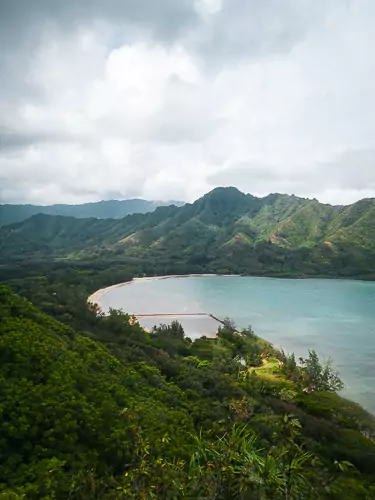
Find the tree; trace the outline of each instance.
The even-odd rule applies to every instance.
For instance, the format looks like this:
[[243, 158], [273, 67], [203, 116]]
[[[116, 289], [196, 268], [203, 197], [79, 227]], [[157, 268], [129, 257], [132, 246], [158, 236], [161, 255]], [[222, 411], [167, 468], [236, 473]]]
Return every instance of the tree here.
[[161, 324], [157, 327], [155, 326], [152, 331], [152, 334], [161, 334], [168, 335], [171, 337], [178, 339], [184, 339], [185, 335], [184, 329], [183, 328], [181, 324], [176, 320], [173, 320], [170, 325]]
[[234, 320], [228, 317], [225, 317], [223, 321], [223, 325], [222, 329], [223, 329], [232, 333], [236, 331], [236, 326]]
[[317, 391], [324, 392], [336, 392], [343, 389], [344, 385], [337, 372], [332, 368], [332, 360], [328, 359], [324, 364], [320, 363], [318, 356], [315, 350], [309, 350], [309, 358], [300, 358], [300, 362], [303, 368], [303, 378], [302, 383], [305, 389], [309, 392]]
[[[373, 471], [375, 467], [374, 419], [358, 406], [331, 392], [312, 392], [338, 384], [334, 372], [321, 365], [313, 350], [296, 372], [309, 391], [301, 391], [299, 383], [281, 380], [278, 372], [272, 377], [263, 377], [244, 367], [242, 361], [260, 347], [264, 356], [264, 340], [226, 330], [218, 339], [200, 339], [193, 343], [185, 338], [179, 324], [162, 327], [149, 335], [127, 315], [115, 310], [108, 315], [82, 319], [80, 309], [75, 308], [76, 290], [66, 287], [66, 297], [59, 293], [53, 305], [60, 319], [59, 302], [64, 297], [63, 313], [69, 311], [71, 323], [85, 326], [85, 331], [65, 325], [40, 311], [0, 284], [0, 500], [43, 499], [65, 500], [134, 498], [138, 500], [190, 498], [257, 500], [276, 499], [374, 499]], [[45, 279], [33, 282], [38, 293], [45, 285]], [[66, 276], [62, 272], [59, 290], [63, 290]], [[79, 281], [79, 272], [67, 281]], [[289, 365], [296, 367], [293, 355]]]
[[243, 337], [248, 338], [254, 341], [258, 340], [259, 338], [255, 333], [250, 324], [248, 327], [241, 330], [240, 335]]
[[187, 339], [185, 339], [185, 334], [182, 325], [177, 321], [173, 321], [170, 325], [160, 324], [157, 328], [156, 326], [152, 329], [151, 336], [151, 341], [153, 345], [162, 349], [172, 356], [182, 355], [182, 356], [190, 354], [188, 349], [189, 343]]
[[285, 353], [283, 349], [279, 350], [281, 351], [277, 351], [276, 356], [279, 360], [281, 365], [281, 373], [283, 373], [287, 379], [298, 380], [300, 375], [300, 369], [297, 364], [294, 353], [289, 354]]

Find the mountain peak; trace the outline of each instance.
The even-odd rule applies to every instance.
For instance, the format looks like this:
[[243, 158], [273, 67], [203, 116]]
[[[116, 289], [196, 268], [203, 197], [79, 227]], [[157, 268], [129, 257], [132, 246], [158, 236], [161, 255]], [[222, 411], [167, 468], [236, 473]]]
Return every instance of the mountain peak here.
[[247, 195], [234, 187], [217, 187], [205, 195], [194, 203], [195, 211], [196, 215], [199, 215], [200, 219], [206, 223], [221, 225], [229, 220], [234, 220], [243, 214], [249, 211], [251, 205], [255, 199], [252, 195]]
[[217, 187], [212, 190], [206, 194], [205, 194], [203, 198], [219, 197], [223, 196], [224, 197], [229, 197], [227, 196], [233, 197], [237, 196], [243, 198], [241, 197], [247, 196], [237, 188], [233, 186], [226, 186], [224, 187]]

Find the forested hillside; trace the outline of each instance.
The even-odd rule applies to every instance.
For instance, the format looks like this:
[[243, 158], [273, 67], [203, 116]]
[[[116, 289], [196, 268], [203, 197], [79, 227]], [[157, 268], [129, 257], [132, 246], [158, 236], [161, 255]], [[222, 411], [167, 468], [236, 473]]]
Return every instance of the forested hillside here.
[[77, 219], [39, 215], [17, 224], [8, 225], [0, 229], [0, 260], [42, 259], [47, 257], [77, 259], [137, 259], [148, 263], [153, 262], [165, 270], [177, 272], [209, 272], [255, 274], [270, 274], [284, 276], [351, 276], [375, 279], [375, 201], [371, 199], [362, 200], [350, 206], [333, 206], [321, 204], [315, 200], [304, 199], [293, 196], [273, 194], [263, 198], [246, 195], [234, 188], [217, 188], [192, 204], [181, 206], [158, 207], [153, 213], [132, 215], [120, 220]]
[[174, 499], [194, 498], [217, 499], [373, 499], [375, 494], [375, 419], [355, 404], [341, 398], [334, 393], [341, 383], [330, 367], [320, 365], [313, 351], [298, 367], [293, 356], [288, 356], [258, 338], [250, 328], [237, 334], [228, 320], [215, 339], [202, 338], [192, 344], [178, 324], [158, 328], [148, 335], [125, 314], [114, 311], [106, 317], [85, 302], [84, 296], [94, 283], [73, 269], [57, 274], [45, 268], [44, 279], [30, 276], [12, 280], [13, 286], [23, 288], [39, 306], [62, 321], [52, 318], [3, 285], [0, 289], [0, 499]]
[[0, 205], [0, 226], [22, 221], [36, 214], [60, 215], [81, 218], [88, 218], [93, 217], [101, 219], [113, 218], [115, 219], [122, 218], [130, 214], [152, 212], [156, 207], [164, 205], [175, 204], [180, 206], [184, 203], [178, 202], [168, 202], [150, 201], [139, 199], [131, 199], [127, 200], [112, 200], [81, 204], [77, 205], [57, 204], [48, 206], [26, 205], [14, 205], [10, 204]]

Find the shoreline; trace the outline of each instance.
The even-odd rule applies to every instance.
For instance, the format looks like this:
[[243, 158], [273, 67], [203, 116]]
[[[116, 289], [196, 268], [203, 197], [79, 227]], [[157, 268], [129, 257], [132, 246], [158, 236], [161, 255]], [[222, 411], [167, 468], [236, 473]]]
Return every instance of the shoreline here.
[[302, 275], [298, 276], [282, 275], [263, 275], [256, 274], [252, 275], [242, 274], [231, 274], [209, 273], [193, 273], [189, 274], [177, 274], [153, 276], [135, 277], [128, 281], [122, 282], [99, 289], [89, 296], [87, 300], [91, 304], [100, 306], [98, 301], [102, 295], [113, 289], [127, 285], [133, 284], [134, 282], [144, 280], [146, 281], [151, 280], [172, 279], [194, 277], [233, 277], [256, 278], [283, 279], [300, 280], [305, 279], [309, 280], [320, 279], [332, 280], [331, 279], [355, 281], [371, 282], [375, 280], [368, 280], [361, 278], [342, 277], [320, 276], [306, 276]]
[[[88, 302], [101, 307], [98, 302], [105, 293], [113, 289], [131, 284], [142, 280], [147, 281], [164, 279], [196, 277], [253, 277], [261, 278], [259, 277], [278, 279], [276, 276], [260, 276], [237, 274], [200, 273], [194, 273], [192, 274], [178, 274], [140, 277], [136, 277], [128, 281], [122, 282], [102, 288], [96, 291], [88, 297]], [[166, 312], [166, 313], [141, 314], [135, 316], [140, 319], [149, 318], [156, 318], [170, 317], [183, 319], [184, 317], [195, 316], [209, 316], [219, 323], [224, 323], [218, 318], [213, 316], [212, 314], [203, 312], [197, 313], [186, 313], [180, 314]], [[344, 395], [342, 396], [356, 402], [372, 414], [372, 412], [361, 398], [357, 399], [355, 396], [357, 389], [353, 380], [349, 379], [351, 383], [345, 382], [346, 385]], [[320, 280], [324, 279], [329, 280], [338, 278], [328, 277], [314, 276], [312, 277], [300, 277], [300, 279], [315, 279]], [[346, 280], [356, 282], [361, 281], [368, 284], [369, 280], [361, 280], [341, 277], [340, 280]], [[275, 345], [275, 343], [262, 336], [259, 336], [260, 339], [268, 344]], [[289, 280], [294, 278], [288, 277]], [[144, 329], [148, 332], [147, 328]]]
[[244, 275], [230, 274], [215, 274], [206, 273], [202, 274], [183, 274], [169, 275], [138, 277], [131, 279], [133, 280], [123, 282], [100, 289], [96, 291], [88, 297], [88, 302], [92, 304], [100, 305], [97, 301], [102, 295], [106, 293], [110, 290], [123, 286], [133, 284], [134, 282], [143, 280], [145, 281], [166, 279], [170, 279], [192, 277], [211, 277], [215, 276], [220, 277], [244, 277]]
[[134, 281], [132, 280], [130, 281], [124, 282], [109, 286], [98, 290], [88, 297], [87, 301], [91, 304], [100, 306], [97, 300], [105, 293], [111, 289], [117, 288], [125, 285], [130, 284]]

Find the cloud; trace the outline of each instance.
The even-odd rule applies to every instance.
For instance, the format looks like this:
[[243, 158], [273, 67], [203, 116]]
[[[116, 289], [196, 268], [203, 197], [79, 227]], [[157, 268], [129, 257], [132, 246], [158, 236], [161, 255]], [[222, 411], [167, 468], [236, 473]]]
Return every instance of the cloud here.
[[[308, 164], [289, 169], [287, 168], [279, 169], [277, 164], [271, 165], [260, 164], [251, 160], [229, 165], [211, 175], [208, 180], [211, 185], [233, 185], [248, 192], [263, 196], [269, 193], [269, 185], [274, 186], [274, 192], [281, 192], [298, 193], [302, 196], [313, 197], [318, 193], [321, 200], [333, 203], [354, 202], [360, 198], [371, 197], [375, 194], [375, 171], [374, 167], [375, 155], [375, 149], [370, 150], [346, 151], [333, 160], [319, 163], [312, 166]], [[340, 199], [345, 192], [345, 200]]]
[[164, 40], [172, 39], [182, 30], [197, 19], [197, 14], [190, 0], [159, 0], [152, 2], [145, 0], [108, 0], [104, 2], [100, 0], [69, 0], [53, 2], [49, 0], [1, 0], [1, 26], [4, 39], [19, 43], [19, 34], [35, 35], [40, 29], [52, 23], [62, 27], [64, 31], [74, 29], [78, 26], [91, 26], [93, 22], [108, 22], [118, 26], [120, 23], [130, 24], [146, 30], [157, 38]]
[[251, 0], [160, 0], [153, 2], [124, 0], [51, 2], [46, 0], [2, 0], [0, 11], [0, 202], [69, 203], [92, 201], [114, 196], [193, 200], [216, 185], [235, 185], [242, 190], [262, 195], [272, 192], [287, 192], [335, 203], [344, 203], [375, 194], [375, 91], [372, 84], [375, 77], [375, 60], [370, 50], [375, 40], [371, 21], [375, 14], [375, 4], [369, 0], [270, 0], [266, 2]]
[[199, 52], [213, 65], [226, 66], [232, 62], [237, 62], [239, 58], [243, 59], [265, 57], [287, 53], [298, 43], [304, 40], [315, 26], [323, 21], [332, 4], [331, 0], [322, 1], [310, 0], [270, 0], [266, 1], [252, 0], [224, 0], [211, 4], [217, 8], [211, 9], [211, 15], [206, 16], [206, 21], [202, 28], [194, 38]]

